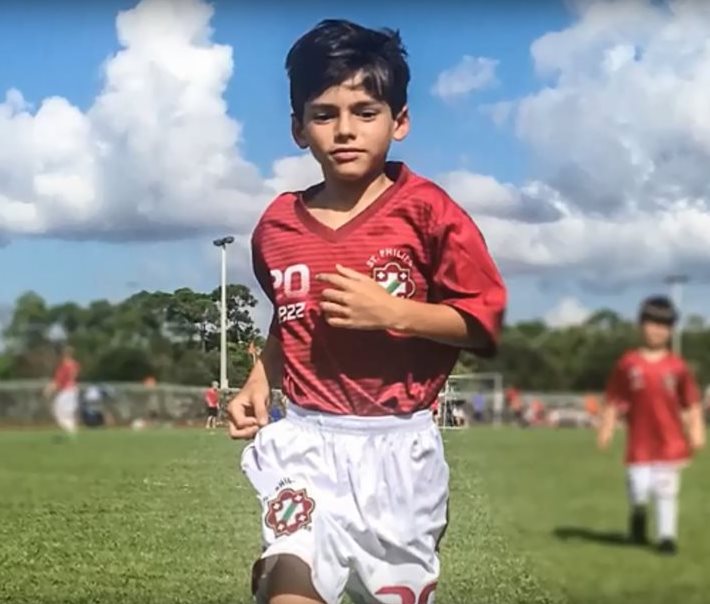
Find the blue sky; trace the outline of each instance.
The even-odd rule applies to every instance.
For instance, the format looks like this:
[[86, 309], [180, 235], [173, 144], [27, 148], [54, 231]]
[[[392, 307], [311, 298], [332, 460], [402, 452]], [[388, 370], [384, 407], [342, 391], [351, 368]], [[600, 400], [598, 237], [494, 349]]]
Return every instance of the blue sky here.
[[[239, 154], [268, 176], [276, 159], [297, 154], [290, 137], [287, 84], [282, 62], [289, 47], [296, 38], [323, 17], [344, 17], [372, 26], [398, 27], [409, 50], [413, 79], [409, 92], [414, 129], [407, 141], [394, 149], [395, 156], [404, 159], [416, 170], [431, 177], [457, 170], [471, 171], [517, 187], [538, 177], [539, 161], [512, 124], [498, 126], [481, 107], [533, 95], [547, 85], [535, 70], [530, 45], [546, 33], [568, 29], [577, 19], [562, 2], [550, 1], [528, 6], [521, 2], [443, 2], [433, 11], [429, 2], [398, 3], [362, 2], [334, 12], [332, 2], [268, 3], [214, 2], [212, 42], [232, 46], [234, 65], [224, 96], [229, 116], [242, 125]], [[54, 302], [72, 299], [81, 302], [104, 297], [119, 299], [139, 289], [212, 288], [217, 284], [217, 253], [209, 241], [224, 230], [205, 227], [198, 237], [149, 243], [129, 241], [94, 241], [90, 226], [86, 231], [70, 239], [60, 231], [8, 232], [6, 245], [0, 248], [1, 304], [11, 303], [21, 292], [32, 289]], [[0, 101], [8, 89], [18, 89], [35, 112], [46, 97], [62, 97], [83, 112], [89, 109], [103, 86], [102, 65], [119, 50], [115, 23], [118, 11], [134, 8], [135, 2], [110, 0], [90, 4], [12, 1], [0, 7], [0, 56], [6, 57], [0, 75]], [[623, 279], [607, 287], [584, 288], [566, 268], [557, 273], [553, 270], [514, 272], [507, 275], [510, 288], [510, 320], [544, 316], [566, 297], [585, 309], [610, 306], [629, 313], [643, 293], [660, 287], [660, 274], [645, 274], [624, 284]], [[464, 55], [497, 60], [494, 84], [448, 101], [431, 94], [439, 73], [456, 65]], [[705, 287], [691, 286], [686, 292], [689, 308], [702, 313], [700, 298]], [[247, 279], [244, 254], [233, 254], [232, 276]], [[493, 246], [494, 255], [506, 252]]]

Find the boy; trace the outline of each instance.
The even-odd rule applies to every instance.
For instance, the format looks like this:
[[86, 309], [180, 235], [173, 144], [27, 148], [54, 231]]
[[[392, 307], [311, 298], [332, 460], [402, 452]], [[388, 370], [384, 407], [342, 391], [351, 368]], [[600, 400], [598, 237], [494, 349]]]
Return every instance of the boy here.
[[204, 400], [207, 413], [207, 419], [205, 429], [210, 430], [215, 430], [217, 423], [219, 408], [219, 400], [220, 396], [219, 391], [219, 382], [213, 381], [210, 388], [207, 389], [204, 394]]
[[668, 298], [660, 296], [646, 299], [641, 306], [639, 320], [643, 342], [640, 349], [628, 352], [619, 360], [609, 380], [606, 395], [607, 400], [599, 430], [598, 440], [601, 448], [606, 448], [611, 441], [619, 409], [625, 411], [628, 430], [626, 459], [629, 496], [631, 505], [630, 524], [630, 540], [638, 544], [647, 544], [646, 508], [652, 495], [655, 500], [659, 552], [673, 555], [677, 550], [677, 532], [678, 498], [681, 468], [688, 463], [692, 449], [698, 450], [704, 446], [705, 438], [699, 392], [693, 376], [683, 360], [668, 350], [673, 327], [677, 319], [676, 311]]
[[57, 424], [64, 432], [73, 435], [77, 432], [77, 417], [79, 406], [79, 394], [77, 382], [80, 366], [74, 357], [73, 349], [69, 346], [63, 347], [60, 360], [55, 370], [52, 381], [47, 385], [44, 392], [46, 397], [53, 397], [52, 404], [52, 413]]
[[[438, 544], [447, 522], [448, 474], [441, 438], [429, 411], [463, 347], [487, 356], [494, 352], [506, 298], [504, 285], [475, 224], [442, 190], [399, 163], [386, 162], [390, 142], [404, 139], [409, 129], [407, 90], [409, 71], [398, 33], [372, 30], [348, 22], [327, 20], [298, 40], [288, 54], [293, 136], [300, 148], [308, 148], [322, 167], [324, 182], [303, 192], [282, 194], [269, 206], [253, 233], [253, 263], [257, 278], [274, 306], [274, 318], [264, 349], [241, 392], [229, 404], [232, 438], [256, 438], [243, 451], [241, 466], [261, 499], [264, 551], [253, 572], [253, 588], [258, 601], [279, 604], [336, 603], [346, 591], [355, 602], [431, 603], [439, 574]], [[270, 389], [282, 386], [290, 403], [284, 420], [268, 425], [267, 405]]]

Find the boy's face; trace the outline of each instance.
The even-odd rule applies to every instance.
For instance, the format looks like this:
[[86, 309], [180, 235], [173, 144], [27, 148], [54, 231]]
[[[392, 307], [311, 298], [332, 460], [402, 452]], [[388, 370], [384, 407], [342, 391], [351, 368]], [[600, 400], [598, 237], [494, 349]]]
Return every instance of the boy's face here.
[[642, 322], [641, 327], [642, 336], [644, 344], [648, 349], [657, 350], [667, 347], [670, 341], [672, 333], [672, 327], [666, 324], [647, 320]]
[[294, 117], [292, 123], [293, 136], [300, 148], [309, 148], [322, 167], [326, 176], [347, 181], [357, 181], [381, 169], [384, 164], [392, 140], [402, 141], [409, 131], [409, 119], [406, 107], [394, 118], [389, 105], [370, 96], [360, 84], [362, 76], [356, 76], [340, 85], [331, 87], [315, 98], [306, 103], [302, 122]]

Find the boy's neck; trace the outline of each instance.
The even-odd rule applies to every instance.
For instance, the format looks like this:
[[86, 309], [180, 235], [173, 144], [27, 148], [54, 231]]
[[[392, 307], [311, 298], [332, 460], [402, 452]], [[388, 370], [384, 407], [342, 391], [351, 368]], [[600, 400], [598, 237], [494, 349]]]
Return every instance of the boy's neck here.
[[664, 358], [670, 354], [670, 352], [666, 347], [660, 348], [652, 348], [642, 345], [640, 349], [641, 356], [648, 360], [655, 361]]
[[337, 211], [349, 211], [361, 204], [369, 204], [382, 194], [393, 182], [383, 170], [356, 181], [348, 181], [326, 178], [323, 187], [316, 198], [318, 206]]

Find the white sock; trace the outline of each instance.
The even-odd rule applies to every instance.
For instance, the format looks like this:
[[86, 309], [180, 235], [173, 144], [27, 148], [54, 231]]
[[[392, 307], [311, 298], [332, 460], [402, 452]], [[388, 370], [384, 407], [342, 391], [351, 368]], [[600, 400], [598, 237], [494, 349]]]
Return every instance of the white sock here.
[[678, 498], [680, 487], [680, 472], [678, 467], [668, 466], [656, 466], [654, 470], [654, 486], [658, 537], [660, 540], [669, 539], [676, 540], [678, 531]]
[[658, 536], [660, 540], [668, 539], [676, 541], [678, 528], [678, 498], [674, 496], [660, 496], [656, 502], [656, 508]]

